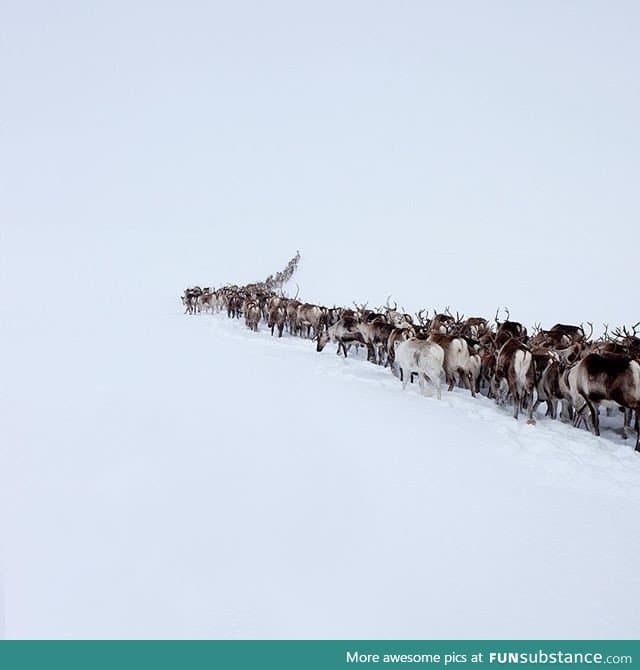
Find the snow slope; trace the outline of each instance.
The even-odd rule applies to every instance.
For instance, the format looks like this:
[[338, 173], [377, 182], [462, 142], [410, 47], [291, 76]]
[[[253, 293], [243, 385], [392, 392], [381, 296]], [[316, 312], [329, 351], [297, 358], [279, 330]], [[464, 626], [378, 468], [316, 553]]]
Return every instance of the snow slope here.
[[359, 361], [341, 361], [328, 349], [319, 356], [307, 341], [277, 341], [220, 318], [184, 318], [177, 297], [187, 285], [258, 281], [282, 267], [299, 247], [303, 259], [296, 280], [305, 299], [326, 304], [382, 303], [390, 292], [408, 310], [437, 307], [490, 317], [504, 305], [523, 323], [634, 323], [640, 228], [640, 118], [638, 4], [480, 3], [261, 2], [205, 3], [50, 3], [0, 2], [0, 554], [0, 633], [10, 637], [637, 637], [639, 458], [609, 430], [599, 440], [555, 422], [517, 423], [490, 403], [455, 391], [439, 403], [402, 390], [389, 373]]
[[[69, 333], [50, 329], [51, 348], [9, 368], [14, 390], [3, 398], [3, 507], [8, 511], [4, 531], [5, 636], [12, 638], [37, 637], [390, 638], [637, 637], [640, 632], [637, 616], [640, 491], [640, 459], [615, 436], [600, 439], [544, 418], [534, 427], [516, 421], [485, 398], [474, 400], [458, 389], [439, 402], [402, 388], [390, 373], [361, 360], [342, 360], [329, 347], [319, 355], [309, 341], [252, 332], [222, 316], [183, 317], [174, 298], [131, 314], [127, 324], [94, 329], [91, 317], [78, 333], [74, 358], [56, 358], [55, 349]], [[33, 365], [41, 371], [37, 387], [16, 370]]]

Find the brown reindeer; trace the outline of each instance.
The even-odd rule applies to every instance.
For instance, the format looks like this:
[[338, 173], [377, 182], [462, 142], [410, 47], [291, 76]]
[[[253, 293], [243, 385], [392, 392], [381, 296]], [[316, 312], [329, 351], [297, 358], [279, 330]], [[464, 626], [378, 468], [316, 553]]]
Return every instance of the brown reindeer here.
[[[604, 355], [592, 353], [586, 356], [575, 366], [573, 375], [569, 380], [569, 386], [575, 397], [581, 398], [584, 402], [583, 407], [575, 407], [581, 415], [588, 408], [593, 430], [596, 435], [600, 435], [599, 420], [597, 404], [605, 400], [610, 400], [625, 408], [635, 411], [635, 429], [638, 433], [636, 439], [635, 450], [640, 451], [639, 413], [640, 409], [640, 363], [629, 356], [612, 354]], [[622, 436], [626, 438], [626, 420]]]
[[430, 323], [430, 328], [432, 333], [439, 333], [445, 335], [450, 332], [455, 323], [455, 318], [450, 312], [448, 306], [443, 313], [439, 313], [434, 309], [434, 315]]
[[498, 309], [496, 312], [495, 320], [497, 328], [495, 338], [496, 346], [499, 348], [505, 344], [509, 339], [513, 338], [524, 343], [527, 339], [527, 330], [520, 322], [510, 321], [510, 313], [507, 307], [505, 309], [507, 319], [502, 322], [498, 322]]
[[336, 353], [338, 356], [342, 350], [346, 359], [347, 358], [349, 349], [353, 346], [366, 346], [363, 338], [358, 329], [358, 322], [355, 316], [344, 316], [335, 324], [326, 329], [319, 332], [314, 339], [317, 343], [316, 352], [322, 352], [327, 343], [331, 341], [339, 344]]
[[528, 400], [528, 416], [529, 422], [533, 422], [533, 392], [535, 384], [535, 368], [532, 354], [530, 350], [516, 339], [511, 336], [502, 346], [497, 353], [495, 370], [493, 379], [494, 383], [493, 392], [498, 404], [504, 404], [508, 395], [512, 398], [514, 408], [513, 413], [514, 418], [517, 419], [521, 408]]
[[267, 325], [271, 332], [272, 337], [274, 334], [274, 329], [277, 328], [278, 332], [278, 337], [282, 337], [283, 332], [286, 320], [286, 307], [282, 304], [275, 304], [268, 309], [267, 318]]
[[246, 301], [245, 300], [244, 308], [245, 322], [248, 328], [256, 332], [258, 331], [258, 327], [261, 317], [261, 310], [258, 302], [251, 299]]

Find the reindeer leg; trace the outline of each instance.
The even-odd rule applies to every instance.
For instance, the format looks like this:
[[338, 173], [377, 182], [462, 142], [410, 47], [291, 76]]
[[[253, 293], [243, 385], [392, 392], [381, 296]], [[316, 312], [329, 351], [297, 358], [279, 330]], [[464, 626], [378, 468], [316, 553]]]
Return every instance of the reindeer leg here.
[[375, 351], [373, 345], [369, 342], [367, 342], [367, 358], [368, 362], [376, 363], [376, 356]]
[[619, 409], [623, 414], [623, 425], [621, 431], [621, 435], [624, 440], [628, 439], [627, 430], [630, 426], [630, 421], [631, 417], [627, 408], [619, 407]]
[[494, 377], [490, 383], [488, 398], [492, 398], [495, 399], [496, 404], [500, 406], [500, 384]]
[[448, 380], [448, 392], [452, 391], [454, 387], [455, 379], [454, 375], [447, 372], [445, 372], [445, 378], [447, 382]]
[[[535, 412], [541, 403], [542, 401], [539, 396], [538, 397], [533, 405], [533, 412]], [[549, 402], [547, 399], [547, 407], [546, 414], [544, 415], [548, 416], [549, 414]]]
[[589, 409], [592, 426], [593, 431], [596, 436], [600, 436], [598, 411], [594, 404], [583, 394], [580, 394], [585, 401], [585, 405], [580, 411], [580, 414], [584, 414], [585, 407]]
[[533, 416], [533, 409], [534, 405], [533, 398], [533, 390], [532, 390], [526, 394], [531, 395], [529, 396], [527, 405], [528, 407], [528, 424], [535, 424], [536, 422]]
[[509, 389], [510, 393], [511, 393], [514, 410], [513, 414], [513, 418], [517, 420], [519, 416], [520, 407], [522, 400], [520, 394], [515, 386], [510, 386]]
[[[403, 391], [407, 389], [406, 388], [408, 382], [407, 375], [405, 375], [403, 369], [399, 367], [400, 371], [400, 378], [402, 383], [402, 387]], [[411, 372], [408, 376], [410, 380], [412, 373]]]
[[470, 390], [472, 397], [475, 398], [476, 396], [476, 390], [473, 375], [470, 371], [467, 376], [468, 382], [468, 387]]
[[436, 392], [436, 396], [438, 400], [441, 400], [441, 379], [439, 374], [434, 374], [432, 381], [432, 383], [434, 387]]
[[632, 420], [633, 416], [633, 410], [628, 408], [625, 408], [624, 415], [624, 423], [626, 427], [630, 427], [631, 425]]
[[599, 419], [599, 411], [595, 404], [591, 403], [589, 407], [591, 415], [591, 419], [594, 427], [594, 432], [596, 436], [600, 436]]

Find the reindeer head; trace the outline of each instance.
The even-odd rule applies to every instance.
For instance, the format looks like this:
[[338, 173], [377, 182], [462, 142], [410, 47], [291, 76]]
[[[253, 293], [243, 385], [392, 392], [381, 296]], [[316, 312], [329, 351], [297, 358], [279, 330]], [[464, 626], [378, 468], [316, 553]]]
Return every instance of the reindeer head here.
[[313, 338], [316, 343], [316, 352], [322, 352], [327, 343], [331, 340], [327, 330], [326, 330], [322, 330]]

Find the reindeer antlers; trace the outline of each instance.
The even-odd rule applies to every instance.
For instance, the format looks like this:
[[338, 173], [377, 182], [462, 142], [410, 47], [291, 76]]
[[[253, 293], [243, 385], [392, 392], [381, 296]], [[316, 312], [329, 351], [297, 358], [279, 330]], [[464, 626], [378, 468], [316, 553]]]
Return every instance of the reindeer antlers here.
[[620, 327], [616, 327], [612, 332], [613, 337], [619, 339], [624, 339], [625, 335], [622, 331]]
[[[500, 310], [499, 306], [496, 310], [496, 313], [494, 319], [496, 325], [500, 325], [499, 318], [499, 308]], [[504, 309], [506, 313], [506, 321], [510, 321], [510, 312], [508, 308], [509, 307], [504, 307]]]
[[638, 322], [632, 326], [633, 332], [631, 333], [628, 331], [626, 325], [622, 325], [622, 330], [618, 327], [612, 331], [615, 338], [631, 340], [637, 337], [637, 330], [640, 325], [640, 322]]
[[[427, 325], [428, 317], [428, 310], [423, 309], [416, 313], [416, 316], [421, 325]], [[422, 315], [426, 312], [426, 316]]]

